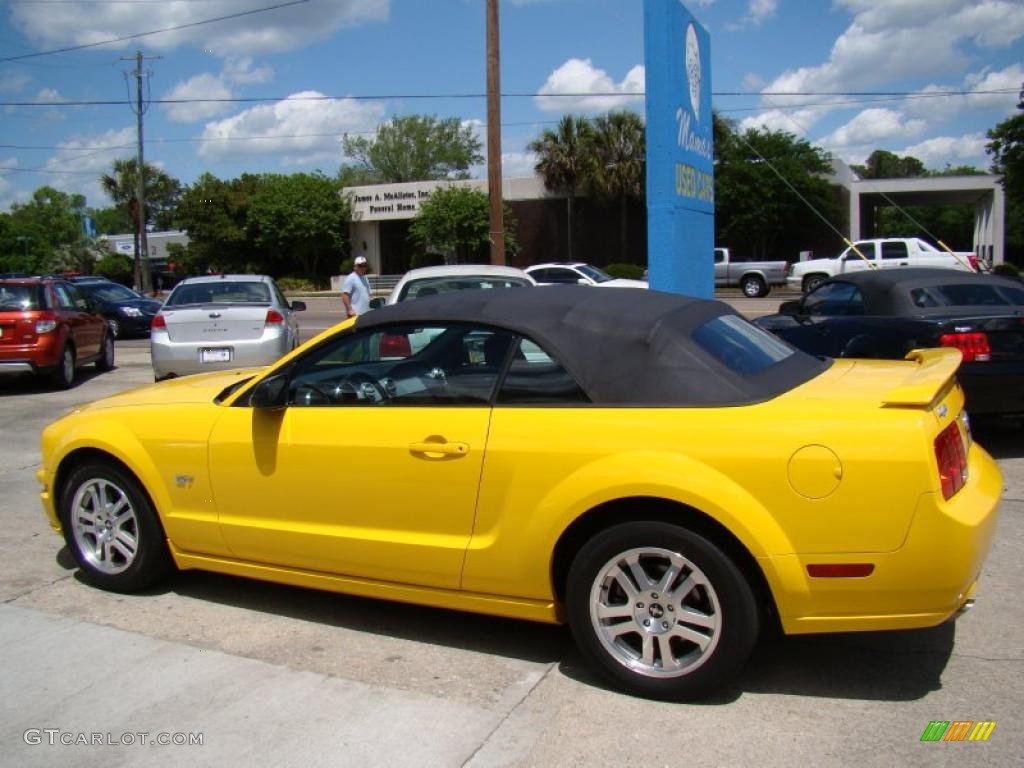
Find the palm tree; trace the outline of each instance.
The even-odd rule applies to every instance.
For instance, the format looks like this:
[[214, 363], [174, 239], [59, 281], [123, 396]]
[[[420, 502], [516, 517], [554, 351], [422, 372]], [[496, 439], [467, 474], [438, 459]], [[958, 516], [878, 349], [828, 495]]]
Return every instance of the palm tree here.
[[[137, 161], [133, 159], [112, 161], [112, 173], [102, 175], [100, 179], [101, 187], [117, 206], [129, 216], [134, 226], [135, 252], [135, 284], [147, 292], [150, 287], [150, 276], [148, 270], [141, 270], [141, 254], [145, 252], [145, 229], [139, 227], [137, 191]], [[147, 224], [155, 211], [164, 211], [173, 206], [181, 192], [180, 182], [149, 163], [144, 163], [143, 170], [144, 193], [146, 202], [145, 220]]]
[[594, 120], [592, 137], [589, 143], [588, 161], [585, 186], [596, 198], [610, 202], [618, 201], [620, 216], [620, 257], [622, 261], [627, 261], [627, 217], [629, 200], [643, 200], [645, 189], [645, 126], [640, 116], [633, 112], [619, 111], [599, 116]]
[[568, 258], [574, 261], [575, 198], [585, 176], [589, 143], [592, 132], [590, 123], [586, 118], [564, 115], [555, 130], [545, 130], [540, 137], [529, 143], [528, 149], [539, 156], [535, 169], [541, 176], [547, 189], [556, 192], [566, 192], [567, 201]]

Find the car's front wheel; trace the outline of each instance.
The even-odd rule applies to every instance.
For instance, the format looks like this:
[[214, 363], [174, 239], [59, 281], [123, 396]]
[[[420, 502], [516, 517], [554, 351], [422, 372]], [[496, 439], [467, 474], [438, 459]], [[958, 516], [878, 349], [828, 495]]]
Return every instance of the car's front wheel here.
[[802, 284], [804, 294], [805, 293], [809, 293], [813, 291], [827, 279], [827, 276], [822, 274], [813, 274], [805, 277]]
[[64, 484], [60, 502], [60, 515], [65, 539], [86, 580], [95, 586], [117, 592], [133, 592], [150, 586], [169, 572], [172, 564], [164, 532], [150, 501], [136, 479], [125, 470], [111, 462], [90, 462], [75, 469]]
[[571, 630], [583, 653], [613, 682], [630, 693], [666, 700], [693, 700], [716, 691], [733, 679], [748, 658], [758, 633], [758, 615], [752, 591], [735, 564], [713, 543], [686, 528], [659, 522], [633, 522], [610, 527], [587, 542], [575, 558], [570, 569], [567, 587], [567, 609]]
[[758, 298], [767, 295], [768, 291], [767, 285], [762, 277], [755, 275], [748, 275], [743, 278], [741, 282], [741, 289], [743, 294], [749, 298]]

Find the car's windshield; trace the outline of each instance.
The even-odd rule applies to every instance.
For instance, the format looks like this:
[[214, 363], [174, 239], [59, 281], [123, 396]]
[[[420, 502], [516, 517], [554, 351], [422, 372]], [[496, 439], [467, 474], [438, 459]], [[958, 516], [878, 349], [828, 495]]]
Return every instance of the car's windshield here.
[[83, 288], [94, 297], [103, 301], [112, 302], [136, 300], [144, 298], [139, 294], [132, 290], [124, 286], [114, 283], [86, 283], [79, 286]]
[[165, 307], [170, 307], [201, 304], [268, 304], [272, 301], [267, 283], [252, 281], [224, 281], [216, 282], [182, 283], [175, 288], [165, 303]]
[[607, 282], [613, 279], [613, 278], [599, 269], [590, 265], [581, 265], [575, 268], [596, 283], [600, 283]]
[[5, 284], [0, 286], [0, 311], [24, 311], [40, 309], [42, 304], [42, 287], [38, 285], [27, 285]]
[[468, 289], [516, 288], [529, 286], [530, 282], [520, 277], [510, 276], [459, 275], [418, 279], [409, 281], [402, 289], [396, 301], [400, 302], [433, 295]]

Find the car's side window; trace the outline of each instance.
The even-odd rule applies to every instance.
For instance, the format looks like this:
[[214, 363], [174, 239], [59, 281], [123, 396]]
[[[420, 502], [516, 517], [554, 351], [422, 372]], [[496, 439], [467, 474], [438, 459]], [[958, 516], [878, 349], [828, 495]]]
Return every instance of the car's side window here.
[[57, 297], [59, 308], [66, 311], [76, 311], [80, 308], [76, 306], [75, 296], [70, 286], [58, 283], [53, 286]]
[[534, 342], [524, 337], [520, 338], [514, 350], [496, 400], [499, 405], [530, 405], [578, 403], [586, 403], [590, 400], [565, 368]]
[[[875, 243], [871, 242], [859, 242], [854, 244], [863, 256], [869, 260], [874, 260], [876, 256]], [[848, 249], [843, 257], [843, 261], [861, 261], [861, 256], [852, 248]]]
[[555, 269], [553, 268], [547, 270], [546, 282], [561, 284], [576, 284], [581, 276], [574, 271], [567, 269], [559, 268]]
[[863, 299], [858, 289], [852, 283], [838, 282], [833, 282], [822, 286], [806, 296], [803, 303], [803, 314], [814, 316], [864, 315]]
[[886, 241], [882, 243], [882, 259], [904, 259], [908, 258], [908, 251], [907, 244], [902, 241]]
[[297, 406], [383, 406], [485, 405], [490, 403], [505, 356], [514, 339], [511, 333], [490, 328], [459, 324], [436, 323], [428, 325], [400, 325], [377, 328], [338, 337], [300, 360], [290, 377], [288, 403]]

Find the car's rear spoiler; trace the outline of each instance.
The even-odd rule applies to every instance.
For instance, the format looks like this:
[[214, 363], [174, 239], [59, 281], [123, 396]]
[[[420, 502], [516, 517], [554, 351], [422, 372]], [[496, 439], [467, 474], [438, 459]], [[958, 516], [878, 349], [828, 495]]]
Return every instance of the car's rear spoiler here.
[[885, 405], [900, 407], [927, 407], [943, 395], [951, 382], [962, 360], [962, 355], [959, 349], [951, 348], [914, 349], [906, 355], [906, 360], [918, 363], [917, 367], [912, 370], [903, 383], [889, 391], [882, 399]]

